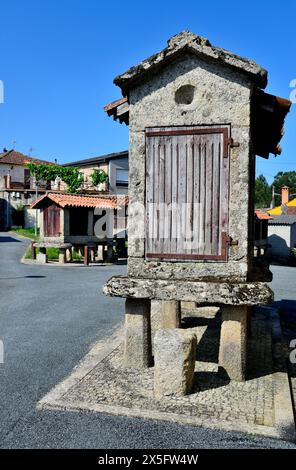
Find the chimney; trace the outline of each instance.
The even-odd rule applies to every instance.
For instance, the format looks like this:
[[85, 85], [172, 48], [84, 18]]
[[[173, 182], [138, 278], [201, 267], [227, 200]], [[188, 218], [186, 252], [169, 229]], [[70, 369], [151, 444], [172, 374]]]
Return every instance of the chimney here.
[[289, 187], [285, 186], [284, 185], [281, 189], [281, 203], [282, 205], [286, 205], [289, 201], [290, 197], [289, 191]]
[[6, 175], [5, 178], [5, 189], [11, 189], [11, 175]]

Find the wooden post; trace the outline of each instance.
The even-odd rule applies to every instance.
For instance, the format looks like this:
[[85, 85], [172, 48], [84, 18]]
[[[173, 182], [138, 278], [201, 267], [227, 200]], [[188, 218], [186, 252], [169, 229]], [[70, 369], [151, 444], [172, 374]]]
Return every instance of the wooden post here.
[[32, 240], [31, 245], [32, 259], [35, 260], [36, 260], [36, 251], [35, 242], [33, 241]]
[[85, 245], [84, 248], [84, 265], [87, 266], [89, 265], [89, 249], [88, 245]]

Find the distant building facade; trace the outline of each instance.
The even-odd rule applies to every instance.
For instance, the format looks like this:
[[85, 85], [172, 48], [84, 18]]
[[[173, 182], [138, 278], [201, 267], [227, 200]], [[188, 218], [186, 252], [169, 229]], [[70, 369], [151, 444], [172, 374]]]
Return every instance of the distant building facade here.
[[290, 197], [290, 188], [286, 186], [281, 188], [281, 205], [269, 210], [268, 213], [272, 218], [268, 222], [268, 243], [270, 247], [272, 259], [282, 262], [287, 262], [291, 256], [291, 252], [296, 246], [296, 198], [292, 199]]
[[285, 262], [290, 259], [292, 249], [296, 248], [296, 215], [282, 215], [278, 216], [275, 216], [269, 221], [268, 226], [268, 242], [271, 247], [271, 253], [272, 257], [276, 260]]
[[[84, 176], [84, 184], [82, 188], [83, 191], [93, 191], [96, 189], [113, 194], [128, 194], [128, 151], [119, 152], [82, 160], [75, 161], [62, 165], [65, 166], [78, 167]], [[95, 169], [101, 169], [107, 174], [108, 178], [105, 183], [103, 183], [97, 188], [92, 184], [91, 175]]]
[[[31, 177], [27, 164], [30, 163], [54, 165], [54, 163], [27, 156], [14, 150], [4, 150], [0, 155], [0, 230], [5, 230], [13, 226], [17, 226], [22, 225], [27, 228], [34, 227], [36, 215], [39, 220], [39, 211], [30, 210], [31, 203], [36, 200], [36, 182], [34, 177]], [[49, 189], [59, 189], [54, 183], [38, 182], [38, 195], [43, 194]]]

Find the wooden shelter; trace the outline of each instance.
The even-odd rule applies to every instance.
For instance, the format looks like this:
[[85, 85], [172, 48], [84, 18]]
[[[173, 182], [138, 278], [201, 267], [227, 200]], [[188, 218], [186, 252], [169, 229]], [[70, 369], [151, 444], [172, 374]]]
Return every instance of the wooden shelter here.
[[[119, 219], [115, 217], [119, 210], [125, 210], [127, 203], [127, 197], [123, 196], [110, 196], [78, 195], [55, 193], [48, 193], [40, 198], [32, 204], [31, 208], [40, 209], [41, 213], [40, 236], [40, 241], [34, 245], [45, 251], [49, 247], [60, 247], [62, 263], [66, 260], [65, 251], [75, 247], [84, 252], [85, 247], [90, 248], [94, 258], [99, 246], [102, 247], [109, 247], [109, 256], [113, 249], [113, 245], [116, 244], [115, 239], [125, 239], [125, 227], [123, 222], [120, 226], [113, 221]], [[103, 230], [103, 216], [106, 220], [105, 225], [105, 230]]]

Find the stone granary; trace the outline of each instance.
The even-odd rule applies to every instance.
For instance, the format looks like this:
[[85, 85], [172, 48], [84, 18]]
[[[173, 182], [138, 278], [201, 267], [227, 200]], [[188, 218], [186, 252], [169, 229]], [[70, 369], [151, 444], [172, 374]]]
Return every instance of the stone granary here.
[[125, 240], [126, 235], [125, 228], [125, 210], [127, 203], [127, 196], [103, 196], [48, 193], [40, 198], [32, 204], [31, 208], [41, 210], [40, 224], [40, 240], [33, 246], [40, 249], [39, 257], [41, 261], [47, 262], [46, 249], [52, 247], [59, 248], [59, 261], [63, 263], [71, 259], [72, 246], [78, 249], [86, 256], [87, 263], [91, 254], [91, 260], [95, 260], [96, 254], [99, 254], [99, 260], [107, 259], [112, 260], [113, 250], [113, 245]]
[[[284, 120], [291, 106], [288, 100], [267, 94], [263, 90], [267, 84], [267, 72], [253, 61], [214, 46], [207, 39], [186, 31], [170, 38], [166, 48], [114, 79], [114, 83], [120, 87], [124, 98], [104, 108], [114, 118], [129, 125], [130, 137], [129, 160], [129, 220], [128, 277], [112, 277], [103, 288], [106, 295], [126, 297], [126, 313], [125, 362], [130, 367], [148, 367], [151, 363], [151, 312], [159, 317], [161, 328], [178, 328], [180, 324], [180, 301], [191, 302], [201, 306], [212, 305], [222, 307], [222, 324], [220, 342], [219, 365], [225, 369], [231, 379], [242, 381], [245, 377], [248, 313], [252, 306], [267, 304], [273, 302], [273, 293], [265, 283], [270, 280], [270, 273], [265, 264], [257, 265], [254, 258], [254, 208], [255, 154], [267, 159], [270, 153], [279, 154]], [[179, 334], [171, 343], [181, 350]], [[159, 349], [160, 334], [154, 346]]]

